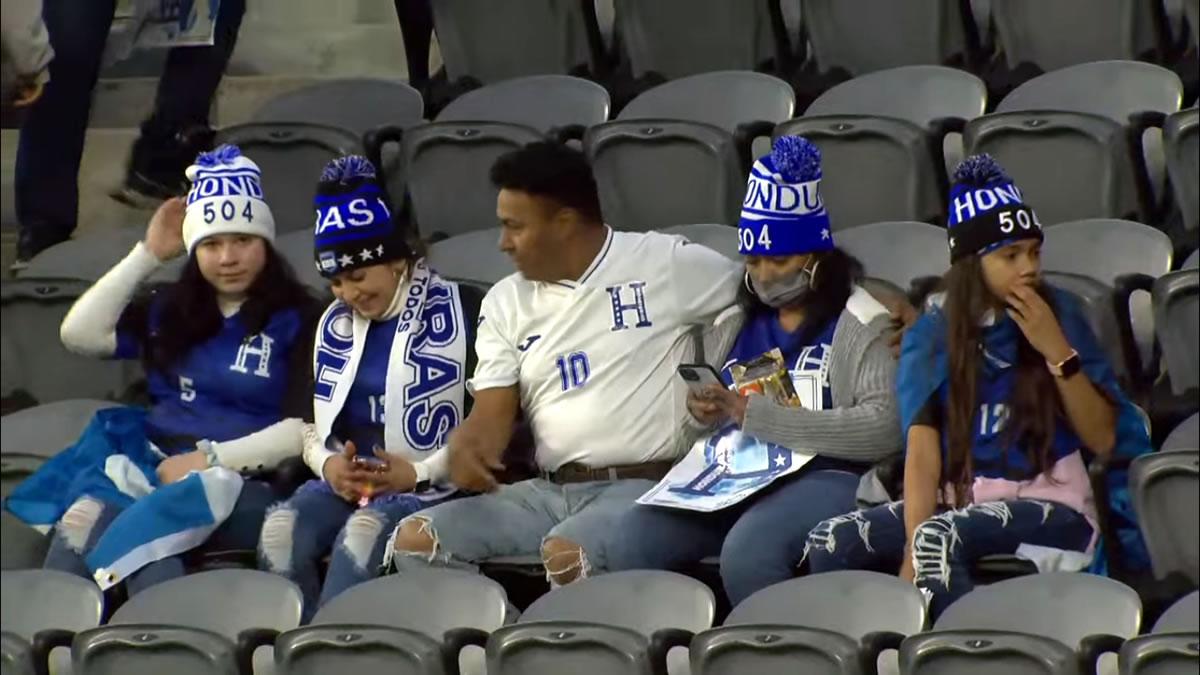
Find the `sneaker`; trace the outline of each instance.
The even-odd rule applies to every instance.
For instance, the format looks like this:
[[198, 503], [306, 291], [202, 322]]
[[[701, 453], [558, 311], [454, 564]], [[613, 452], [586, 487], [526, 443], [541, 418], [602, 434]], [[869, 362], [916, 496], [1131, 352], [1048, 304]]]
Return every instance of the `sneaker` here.
[[180, 194], [180, 189], [178, 185], [173, 186], [160, 183], [135, 170], [129, 170], [125, 182], [108, 193], [111, 198], [130, 207], [137, 209], [150, 209], [157, 208], [164, 200]]
[[200, 152], [211, 150], [216, 134], [210, 127], [195, 125], [166, 137], [155, 132], [152, 123], [143, 124], [142, 133], [134, 144], [123, 184], [109, 193], [112, 198], [133, 208], [154, 208], [167, 198], [185, 194], [189, 185], [184, 172]]

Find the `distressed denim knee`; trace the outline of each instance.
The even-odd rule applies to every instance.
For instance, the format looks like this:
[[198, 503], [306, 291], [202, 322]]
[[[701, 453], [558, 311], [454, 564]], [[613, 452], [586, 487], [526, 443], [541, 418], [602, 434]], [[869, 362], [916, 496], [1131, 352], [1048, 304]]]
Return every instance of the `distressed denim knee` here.
[[105, 503], [91, 497], [83, 497], [73, 503], [63, 515], [57, 524], [55, 529], [56, 535], [73, 553], [82, 554], [93, 538], [93, 532], [105, 509]]
[[266, 570], [277, 574], [286, 575], [290, 574], [293, 568], [294, 546], [293, 546], [297, 514], [295, 509], [284, 503], [272, 507], [268, 512], [261, 531], [258, 554], [260, 563]]
[[591, 566], [586, 552], [581, 545], [561, 537], [547, 536], [542, 540], [541, 553], [543, 566], [546, 572], [546, 577], [552, 588], [556, 588], [590, 576]]

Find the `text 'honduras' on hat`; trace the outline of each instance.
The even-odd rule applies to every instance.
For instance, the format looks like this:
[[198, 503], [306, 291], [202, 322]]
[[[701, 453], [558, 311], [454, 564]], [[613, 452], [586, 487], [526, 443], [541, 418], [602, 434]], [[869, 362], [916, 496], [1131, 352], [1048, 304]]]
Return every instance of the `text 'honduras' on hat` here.
[[955, 170], [950, 195], [950, 211], [948, 215], [948, 233], [950, 257], [953, 263], [966, 256], [985, 253], [1021, 239], [1043, 239], [1042, 227], [1031, 207], [1024, 203], [1022, 193], [1013, 181], [990, 155], [980, 154], [965, 158]]
[[314, 199], [316, 218], [314, 237], [314, 256], [318, 272], [325, 277], [332, 277], [344, 271], [412, 257], [412, 251], [405, 238], [405, 232], [392, 216], [383, 188], [378, 184], [375, 166], [364, 156], [351, 155], [333, 159], [325, 167], [319, 181]]
[[185, 174], [191, 185], [187, 196], [182, 235], [186, 249], [190, 254], [197, 243], [207, 237], [220, 234], [244, 234], [258, 236], [270, 242], [274, 242], [275, 226], [273, 216], [264, 198], [261, 182], [261, 172], [257, 164], [241, 153], [238, 147], [226, 144], [208, 152], [200, 153]]
[[821, 159], [819, 148], [800, 136], [784, 136], [775, 140], [771, 153], [757, 160], [751, 170], [738, 228], [738, 249], [740, 254], [756, 256], [783, 256], [805, 254], [834, 248], [829, 217], [820, 195]]

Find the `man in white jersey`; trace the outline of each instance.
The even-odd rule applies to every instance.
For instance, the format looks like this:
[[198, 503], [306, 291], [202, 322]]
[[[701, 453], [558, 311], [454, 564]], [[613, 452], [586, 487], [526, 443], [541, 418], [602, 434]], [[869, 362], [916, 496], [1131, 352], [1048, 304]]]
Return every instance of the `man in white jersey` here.
[[[466, 567], [492, 557], [540, 554], [552, 585], [564, 584], [605, 566], [605, 543], [616, 517], [663, 476], [682, 451], [680, 429], [687, 423], [675, 370], [690, 343], [688, 333], [734, 303], [741, 276], [741, 267], [717, 253], [673, 235], [614, 231], [603, 223], [595, 183], [588, 163], [580, 152], [555, 143], [536, 143], [502, 157], [491, 170], [492, 181], [500, 190], [496, 206], [502, 229], [500, 248], [512, 258], [518, 271], [495, 285], [483, 300], [476, 341], [478, 366], [468, 386], [475, 397], [471, 413], [449, 438], [449, 472], [455, 485], [485, 494], [441, 504], [401, 521], [393, 538], [397, 569], [430, 563]], [[521, 410], [531, 425], [540, 477], [510, 485], [498, 485], [494, 477]]]

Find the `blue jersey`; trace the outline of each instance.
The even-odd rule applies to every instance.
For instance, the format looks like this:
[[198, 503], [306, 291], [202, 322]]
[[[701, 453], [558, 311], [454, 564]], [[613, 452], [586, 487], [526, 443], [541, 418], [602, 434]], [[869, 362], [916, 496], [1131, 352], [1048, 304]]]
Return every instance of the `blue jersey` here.
[[386, 381], [391, 352], [399, 317], [383, 322], [370, 322], [364, 344], [362, 356], [353, 383], [340, 413], [334, 422], [333, 433], [340, 441], [354, 441], [359, 456], [373, 457], [373, 447], [385, 448], [385, 418], [384, 413]]
[[[147, 373], [148, 390], [152, 403], [146, 422], [146, 436], [167, 453], [191, 450], [199, 438], [220, 442], [245, 436], [280, 421], [284, 417], [283, 405], [289, 382], [289, 360], [293, 348], [304, 339], [303, 321], [299, 310], [289, 309], [274, 314], [260, 333], [249, 336], [238, 313], [223, 319], [222, 328], [215, 336], [194, 347], [167, 371], [151, 370]], [[118, 328], [115, 358], [138, 359], [143, 353], [142, 334]], [[160, 313], [152, 307], [149, 320], [152, 334]]]

